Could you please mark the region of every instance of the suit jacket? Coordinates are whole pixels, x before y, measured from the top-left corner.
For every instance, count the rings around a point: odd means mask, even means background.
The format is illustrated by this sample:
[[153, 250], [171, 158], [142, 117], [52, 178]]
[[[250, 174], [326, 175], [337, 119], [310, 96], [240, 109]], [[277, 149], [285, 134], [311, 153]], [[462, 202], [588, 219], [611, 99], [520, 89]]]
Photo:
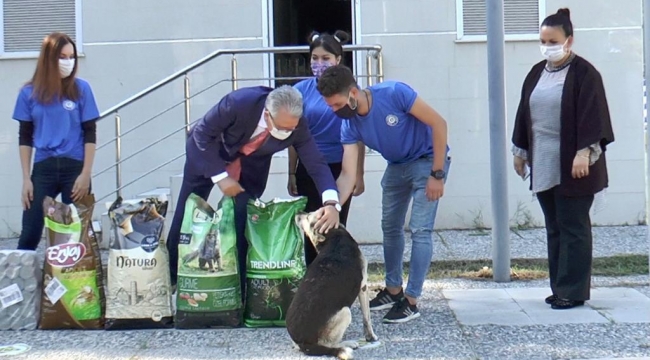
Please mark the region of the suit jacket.
[[[242, 155], [239, 151], [250, 139], [261, 118], [267, 96], [274, 89], [263, 86], [258, 86], [239, 89], [227, 94], [194, 125], [190, 131], [186, 146], [186, 168], [195, 174], [209, 178], [226, 171], [226, 165]], [[326, 190], [337, 190], [336, 183], [326, 161], [318, 149], [309, 130], [307, 120], [302, 116], [296, 128], [288, 138], [281, 141], [270, 136], [263, 146], [251, 155], [242, 158], [242, 181], [248, 181], [244, 177], [256, 177], [264, 180], [256, 196], [260, 196], [266, 184], [272, 155], [293, 145], [299, 157], [321, 193]]]
[[[608, 186], [608, 178], [605, 154], [607, 145], [615, 141], [604, 87], [601, 76], [592, 64], [580, 56], [576, 56], [573, 60], [568, 71], [564, 85], [561, 103], [560, 159], [561, 175], [560, 192], [566, 196], [583, 196], [595, 194]], [[520, 103], [516, 115], [512, 140], [514, 145], [528, 152], [528, 160], [532, 167], [532, 159], [535, 155], [532, 151], [532, 123], [529, 106], [530, 97], [538, 82], [544, 69], [546, 61], [541, 61], [533, 67], [527, 76], [522, 87]], [[596, 163], [589, 167], [589, 176], [575, 180], [571, 174], [573, 161], [577, 151], [599, 142], [603, 152]], [[535, 170], [531, 167], [530, 185], [532, 190], [532, 179]]]

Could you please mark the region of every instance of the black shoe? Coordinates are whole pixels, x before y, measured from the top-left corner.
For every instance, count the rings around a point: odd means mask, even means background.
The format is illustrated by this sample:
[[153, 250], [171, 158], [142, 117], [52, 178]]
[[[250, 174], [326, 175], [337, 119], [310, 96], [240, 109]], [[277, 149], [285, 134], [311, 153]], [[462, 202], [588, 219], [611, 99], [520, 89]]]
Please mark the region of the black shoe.
[[584, 305], [584, 301], [580, 301], [564, 299], [559, 299], [559, 298], [552, 303], [551, 308], [561, 310], [566, 309], [570, 309], [575, 307]]
[[548, 296], [545, 300], [545, 303], [551, 305], [549, 304], [553, 304], [558, 298], [557, 295], [550, 295], [552, 296]]
[[411, 305], [405, 297], [400, 300], [394, 304], [390, 311], [383, 317], [383, 322], [388, 323], [403, 323], [420, 317], [420, 313], [416, 305]]
[[375, 298], [370, 301], [370, 310], [375, 311], [379, 310], [383, 310], [392, 308], [395, 303], [404, 298], [404, 294], [402, 289], [397, 295], [391, 295], [385, 287], [379, 292]]

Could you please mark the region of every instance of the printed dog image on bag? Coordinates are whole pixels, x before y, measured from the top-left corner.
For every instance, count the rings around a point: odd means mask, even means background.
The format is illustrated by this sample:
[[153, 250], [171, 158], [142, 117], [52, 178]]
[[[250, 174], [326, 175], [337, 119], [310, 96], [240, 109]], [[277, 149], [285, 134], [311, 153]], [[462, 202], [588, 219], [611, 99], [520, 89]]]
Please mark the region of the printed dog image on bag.
[[266, 203], [259, 201], [250, 200], [247, 206], [248, 214], [246, 228], [246, 237], [249, 243], [247, 258], [247, 272], [246, 305], [244, 315], [244, 323], [248, 327], [284, 326], [287, 311], [306, 271], [303, 236], [301, 231], [295, 222], [295, 215], [306, 207], [307, 200], [306, 196], [289, 200], [276, 200]]
[[127, 329], [164, 328], [173, 326], [169, 264], [169, 257], [164, 238], [164, 224], [168, 201], [161, 202], [154, 198], [144, 200], [134, 204], [125, 203], [119, 198], [110, 206], [109, 215], [114, 235], [109, 246], [109, 254], [106, 313], [106, 329]]
[[93, 195], [87, 195], [75, 204], [68, 205], [58, 202], [50, 197], [46, 197], [43, 205], [47, 238], [47, 246], [43, 271], [43, 290], [42, 291], [39, 329], [101, 329], [104, 325], [105, 303], [102, 268], [98, 244], [92, 227], [91, 220], [95, 200]]
[[234, 214], [234, 203], [232, 198], [224, 197], [220, 202], [216, 211], [205, 201], [195, 194], [191, 194], [186, 203], [179, 241], [179, 255], [177, 293], [176, 303], [177, 307], [175, 325], [180, 328], [236, 327], [241, 324], [242, 311], [240, 281], [238, 268]]

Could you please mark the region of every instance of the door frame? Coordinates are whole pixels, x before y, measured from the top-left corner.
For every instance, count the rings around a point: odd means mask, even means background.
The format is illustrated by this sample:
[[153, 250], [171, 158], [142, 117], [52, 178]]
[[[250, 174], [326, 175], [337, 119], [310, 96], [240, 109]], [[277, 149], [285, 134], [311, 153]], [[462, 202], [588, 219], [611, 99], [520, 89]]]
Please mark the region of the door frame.
[[[274, 47], [274, 20], [273, 16], [274, 10], [274, 0], [261, 0], [262, 14], [262, 47]], [[361, 27], [361, 21], [360, 0], [351, 0], [351, 23], [353, 44], [362, 44]], [[274, 76], [275, 72], [274, 54], [265, 54], [263, 57], [263, 70], [265, 78], [270, 78]], [[364, 63], [364, 58], [362, 53], [355, 53], [353, 56], [353, 66], [356, 71], [363, 70]], [[268, 87], [275, 87], [275, 80], [267, 80]], [[361, 80], [358, 80], [359, 85], [361, 86]], [[365, 83], [367, 86], [367, 79]]]

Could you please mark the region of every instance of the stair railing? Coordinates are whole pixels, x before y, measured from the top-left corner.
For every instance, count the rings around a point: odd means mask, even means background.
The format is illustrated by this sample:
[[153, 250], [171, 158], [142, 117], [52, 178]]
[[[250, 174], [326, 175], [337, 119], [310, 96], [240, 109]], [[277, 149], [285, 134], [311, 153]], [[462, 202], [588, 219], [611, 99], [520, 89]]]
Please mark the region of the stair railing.
[[[161, 142], [183, 130], [187, 133], [195, 121], [191, 121], [191, 99], [216, 86], [229, 81], [232, 85], [233, 90], [239, 89], [239, 82], [248, 81], [298, 80], [307, 77], [273, 77], [251, 78], [239, 78], [237, 70], [237, 55], [258, 54], [286, 54], [309, 53], [309, 46], [290, 46], [286, 47], [273, 47], [217, 50], [184, 68], [172, 74], [101, 113], [100, 120], [114, 114], [115, 136], [111, 139], [97, 147], [98, 151], [114, 142], [115, 162], [107, 167], [93, 174], [93, 179], [115, 168], [115, 189], [97, 200], [97, 203], [114, 194], [122, 197], [122, 190], [132, 184], [184, 156], [184, 152], [142, 174], [124, 185], [122, 181], [122, 164], [152, 146]], [[183, 100], [176, 103], [126, 131], [122, 131], [122, 121], [119, 111], [143, 98], [175, 80], [183, 77], [184, 91]], [[184, 125], [125, 157], [122, 153], [122, 140], [124, 136], [147, 124], [180, 105], [184, 105]], [[231, 79], [223, 79], [194, 94], [190, 94], [190, 82], [189, 73], [209, 62], [224, 55], [231, 55]], [[344, 51], [351, 52], [366, 51], [366, 75], [354, 75], [358, 78], [366, 78], [368, 85], [373, 85], [375, 80], [382, 82], [384, 77], [383, 68], [382, 45], [344, 45]], [[373, 60], [375, 60], [374, 68], [375, 74], [373, 74]]]

